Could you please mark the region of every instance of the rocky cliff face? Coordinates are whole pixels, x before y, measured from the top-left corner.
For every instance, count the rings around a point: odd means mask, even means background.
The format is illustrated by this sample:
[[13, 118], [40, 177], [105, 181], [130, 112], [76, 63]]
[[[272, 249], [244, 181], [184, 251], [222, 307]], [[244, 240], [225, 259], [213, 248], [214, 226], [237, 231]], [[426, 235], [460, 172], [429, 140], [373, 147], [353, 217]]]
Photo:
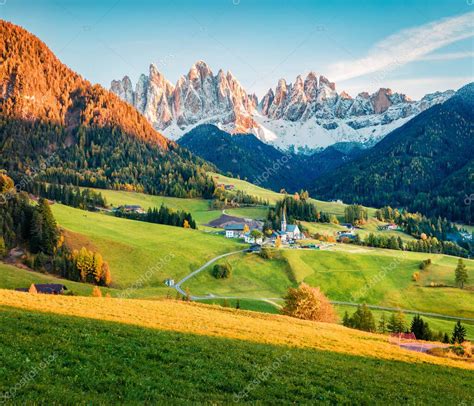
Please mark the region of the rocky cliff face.
[[299, 74], [294, 83], [287, 83], [285, 79], [280, 79], [274, 89], [270, 89], [258, 104], [257, 96], [248, 94], [230, 71], [226, 73], [221, 70], [215, 75], [204, 61], [198, 61], [192, 66], [187, 75], [180, 77], [174, 87], [152, 64], [147, 75], [141, 75], [134, 89], [128, 77], [112, 82], [110, 89], [139, 110], [158, 130], [162, 131], [169, 137], [175, 139], [199, 124], [207, 123], [216, 125], [229, 133], [254, 133], [262, 140], [274, 144], [283, 150], [292, 147], [304, 149], [323, 147], [338, 142], [350, 142], [375, 143], [388, 133], [419, 113], [435, 104], [443, 102], [453, 95], [452, 91], [427, 95], [421, 101], [413, 101], [404, 95], [383, 87], [373, 94], [362, 92], [353, 98], [345, 92], [337, 93], [335, 83], [324, 77], [311, 72], [304, 77]]
[[252, 117], [257, 105], [257, 99], [255, 95], [249, 95], [240, 84], [230, 71], [225, 73], [221, 70], [215, 75], [204, 61], [199, 61], [192, 66], [187, 75], [180, 77], [175, 86], [165, 79], [153, 64], [150, 66], [149, 75], [141, 75], [134, 91], [130, 80], [126, 75], [122, 80], [116, 80], [111, 83], [111, 90], [123, 99], [134, 106], [159, 130], [164, 130], [171, 138], [178, 138], [187, 130], [200, 123], [208, 123], [219, 124], [230, 132], [248, 132], [257, 125]]
[[345, 92], [337, 93], [335, 84], [323, 76], [318, 76], [311, 71], [305, 78], [298, 76], [293, 84], [289, 84], [283, 79], [279, 80], [275, 90], [270, 89], [259, 104], [259, 114], [256, 118], [259, 125], [256, 130], [259, 137], [284, 149], [292, 146], [303, 150], [326, 146], [339, 142], [357, 142], [372, 144], [419, 113], [435, 104], [443, 102], [453, 95], [453, 91], [440, 92], [428, 95], [419, 101], [413, 101], [403, 94], [395, 93], [390, 89], [382, 88], [372, 94], [363, 92], [353, 98]]

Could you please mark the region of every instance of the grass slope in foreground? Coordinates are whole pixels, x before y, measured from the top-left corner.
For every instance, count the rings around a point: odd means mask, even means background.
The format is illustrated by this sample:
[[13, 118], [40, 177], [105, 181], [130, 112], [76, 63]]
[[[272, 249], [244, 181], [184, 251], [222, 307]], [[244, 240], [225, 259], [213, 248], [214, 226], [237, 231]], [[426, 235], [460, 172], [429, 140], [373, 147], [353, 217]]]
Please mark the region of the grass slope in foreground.
[[[465, 362], [443, 359], [401, 349], [388, 343], [386, 337], [347, 329], [341, 326], [303, 321], [285, 317], [213, 308], [206, 306], [169, 301], [122, 300], [118, 312], [116, 299], [57, 297], [0, 291], [0, 320], [4, 334], [0, 335], [0, 394], [8, 391], [27, 373], [52, 355], [55, 360], [39, 371], [35, 378], [14, 392], [14, 402], [46, 402], [57, 397], [66, 403], [84, 402], [103, 403], [167, 402], [173, 404], [185, 401], [227, 403], [237, 400], [271, 403], [281, 402], [366, 403], [403, 403], [470, 404], [474, 399], [473, 366]], [[249, 385], [259, 377], [262, 381], [256, 385]], [[269, 375], [267, 379], [261, 379], [265, 370]]]

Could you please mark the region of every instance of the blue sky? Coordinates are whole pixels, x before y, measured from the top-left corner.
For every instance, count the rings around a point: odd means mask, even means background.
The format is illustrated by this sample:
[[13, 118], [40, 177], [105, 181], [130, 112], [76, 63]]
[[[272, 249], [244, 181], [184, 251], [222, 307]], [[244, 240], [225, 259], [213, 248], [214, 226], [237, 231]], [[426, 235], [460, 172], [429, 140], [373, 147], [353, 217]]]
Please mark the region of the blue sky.
[[0, 17], [24, 27], [44, 41], [62, 61], [89, 80], [109, 87], [111, 80], [129, 75], [134, 83], [140, 74], [146, 72], [152, 61], [173, 84], [197, 60], [205, 60], [216, 73], [220, 68], [232, 71], [249, 93], [254, 92], [260, 97], [282, 77], [292, 83], [296, 76], [312, 70], [336, 81], [338, 91], [346, 90], [353, 95], [364, 90], [373, 91], [380, 87], [388, 87], [416, 98], [428, 92], [458, 87], [473, 80], [474, 0], [428, 1], [360, 1], [200, 0], [191, 1], [71, 0], [0, 0]]

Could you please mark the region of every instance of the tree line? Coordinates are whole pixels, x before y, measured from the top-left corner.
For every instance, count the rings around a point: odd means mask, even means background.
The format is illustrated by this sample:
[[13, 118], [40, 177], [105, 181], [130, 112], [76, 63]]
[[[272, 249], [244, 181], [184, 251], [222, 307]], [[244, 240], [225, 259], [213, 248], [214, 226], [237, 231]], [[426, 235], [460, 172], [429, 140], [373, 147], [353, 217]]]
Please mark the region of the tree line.
[[152, 223], [168, 225], [180, 227], [196, 229], [197, 227], [195, 220], [192, 217], [191, 213], [179, 210], [177, 211], [169, 208], [162, 204], [159, 209], [155, 207], [153, 208], [149, 208], [146, 213], [128, 212], [124, 207], [120, 208], [115, 211], [115, 216], [118, 217], [147, 222]]
[[36, 196], [40, 196], [69, 206], [86, 210], [94, 210], [98, 207], [107, 207], [107, 202], [101, 193], [87, 188], [81, 190], [79, 187], [75, 186], [48, 184], [40, 182], [35, 182], [28, 187], [27, 190]]
[[12, 248], [19, 247], [26, 251], [24, 263], [28, 266], [38, 271], [52, 273], [71, 280], [87, 282], [105, 286], [111, 284], [111, 275], [108, 265], [102, 258], [99, 253], [92, 253], [84, 249], [77, 251], [71, 251], [65, 243], [64, 236], [59, 229], [48, 202], [45, 198], [39, 198], [37, 204], [32, 204], [26, 192], [16, 193], [13, 182], [5, 173], [0, 173], [0, 194], [4, 197], [3, 202], [0, 206], [0, 258], [5, 257]]
[[393, 312], [388, 319], [383, 312], [377, 324], [372, 312], [365, 303], [358, 306], [356, 311], [351, 315], [346, 311], [343, 317], [343, 325], [347, 327], [370, 332], [389, 333], [414, 333], [417, 340], [434, 341], [440, 341], [445, 343], [458, 344], [462, 344], [466, 339], [466, 329], [459, 320], [455, 325], [451, 337], [446, 333], [432, 331], [428, 322], [424, 320], [420, 315], [415, 315], [410, 324], [408, 323], [403, 312]]

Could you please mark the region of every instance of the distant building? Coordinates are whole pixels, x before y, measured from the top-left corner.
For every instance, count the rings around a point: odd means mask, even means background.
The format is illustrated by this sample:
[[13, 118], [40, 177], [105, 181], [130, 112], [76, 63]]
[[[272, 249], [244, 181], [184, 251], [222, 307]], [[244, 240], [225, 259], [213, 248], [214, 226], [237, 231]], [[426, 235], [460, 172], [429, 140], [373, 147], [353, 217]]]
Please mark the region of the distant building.
[[165, 285], [169, 287], [173, 287], [175, 284], [175, 283], [174, 279], [169, 278], [165, 280]]
[[294, 224], [292, 224], [286, 226], [286, 231], [289, 239], [295, 240], [299, 240], [303, 238], [305, 238], [304, 237], [299, 228], [298, 225]]
[[[34, 284], [34, 285], [36, 289], [37, 293], [46, 294], [52, 294], [56, 295], [63, 294], [66, 289], [67, 291], [67, 286], [60, 284]], [[28, 292], [30, 288], [17, 288], [16, 291]]]
[[244, 239], [246, 243], [255, 244], [262, 244], [263, 240], [263, 238], [261, 237], [255, 238], [250, 234], [252, 233], [248, 232], [244, 234]]
[[116, 209], [113, 211], [123, 211], [129, 213], [133, 213], [144, 214], [145, 212], [141, 206], [139, 205], [123, 205], [121, 206], [120, 206]]
[[224, 226], [225, 234], [226, 238], [243, 238], [244, 234], [245, 227], [245, 223], [234, 223], [232, 224], [228, 224]]
[[288, 225], [286, 217], [286, 208], [282, 208], [282, 213], [281, 222], [279, 231], [274, 231], [272, 235], [272, 240], [277, 240], [275, 239], [280, 238], [281, 242], [285, 243], [289, 242], [293, 240], [298, 240], [306, 238], [299, 228], [298, 224], [292, 224]]

